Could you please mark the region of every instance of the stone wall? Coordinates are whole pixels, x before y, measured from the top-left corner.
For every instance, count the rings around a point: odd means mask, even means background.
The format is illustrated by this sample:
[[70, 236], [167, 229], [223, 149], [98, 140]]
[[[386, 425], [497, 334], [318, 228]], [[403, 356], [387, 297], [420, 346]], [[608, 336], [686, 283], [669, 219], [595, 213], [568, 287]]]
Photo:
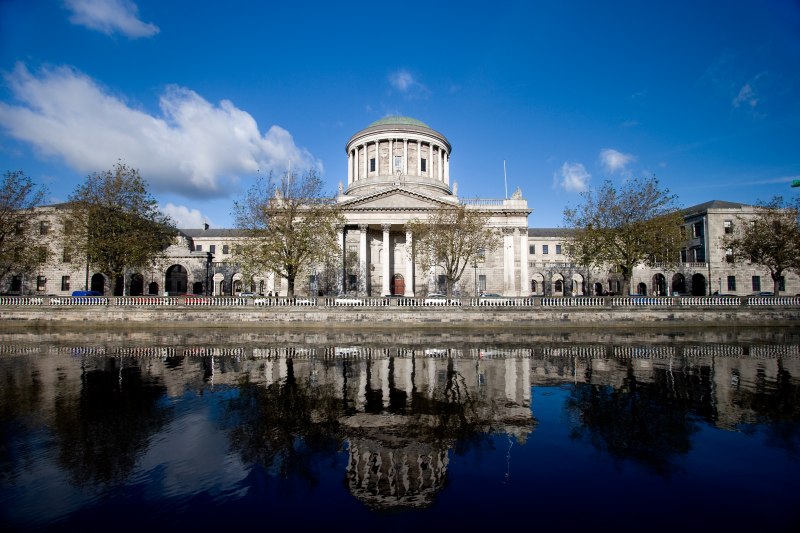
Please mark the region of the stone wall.
[[81, 323], [90, 328], [92, 324], [118, 323], [143, 325], [161, 328], [181, 328], [231, 326], [352, 326], [363, 327], [412, 326], [541, 327], [595, 327], [602, 328], [625, 327], [762, 325], [767, 326], [800, 326], [800, 307], [740, 307], [726, 308], [704, 307], [656, 309], [648, 308], [561, 308], [497, 308], [475, 307], [430, 308], [414, 307], [360, 308], [354, 307], [332, 308], [319, 307], [211, 308], [148, 308], [119, 306], [77, 307], [0, 307], [0, 321], [5, 324], [38, 326]]

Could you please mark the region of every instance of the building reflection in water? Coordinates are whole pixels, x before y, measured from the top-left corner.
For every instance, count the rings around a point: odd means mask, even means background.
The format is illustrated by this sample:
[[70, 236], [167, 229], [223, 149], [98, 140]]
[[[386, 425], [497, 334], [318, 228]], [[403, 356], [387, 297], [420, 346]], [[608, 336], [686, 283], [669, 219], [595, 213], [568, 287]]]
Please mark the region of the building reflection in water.
[[[740, 332], [741, 340], [722, 337], [716, 342], [653, 336], [658, 341], [643, 343], [634, 335], [594, 342], [578, 333], [566, 341], [558, 336], [527, 338], [518, 334], [517, 342], [481, 343], [481, 336], [439, 337], [410, 346], [387, 342], [367, 344], [359, 337], [312, 335], [292, 344], [274, 337], [268, 343], [250, 333], [228, 334], [228, 345], [217, 336], [155, 337], [133, 332], [126, 339], [99, 337], [94, 343], [81, 343], [85, 335], [45, 333], [33, 340], [29, 332], [0, 334], [4, 385], [1, 398], [8, 416], [40, 415], [61, 441], [66, 468], [93, 473], [87, 483], [116, 482], [133, 471], [138, 456], [175, 415], [160, 397], [177, 400], [188, 394], [220, 390], [236, 391], [237, 401], [230, 400], [222, 426], [244, 463], [278, 461], [299, 438], [313, 441], [331, 440], [347, 449], [345, 476], [348, 491], [373, 510], [428, 507], [445, 487], [454, 452], [506, 434], [510, 443], [524, 443], [536, 429], [536, 406], [532, 404], [532, 387], [570, 386], [571, 392], [564, 410], [572, 419], [573, 433], [619, 459], [639, 461], [661, 472], [670, 469], [670, 456], [687, 452], [697, 420], [728, 431], [759, 423], [782, 423], [772, 442], [798, 452], [800, 341], [794, 334], [759, 332]], [[131, 444], [88, 454], [99, 434], [108, 442]], [[116, 401], [128, 410], [128, 424], [119, 424], [119, 410], [104, 408]], [[289, 424], [282, 437], [269, 440], [279, 424]], [[626, 416], [610, 409], [622, 409], [635, 415]], [[668, 424], [668, 429], [654, 425], [654, 420]], [[86, 465], [100, 457], [105, 464]], [[133, 427], [137, 435], [122, 434]]]

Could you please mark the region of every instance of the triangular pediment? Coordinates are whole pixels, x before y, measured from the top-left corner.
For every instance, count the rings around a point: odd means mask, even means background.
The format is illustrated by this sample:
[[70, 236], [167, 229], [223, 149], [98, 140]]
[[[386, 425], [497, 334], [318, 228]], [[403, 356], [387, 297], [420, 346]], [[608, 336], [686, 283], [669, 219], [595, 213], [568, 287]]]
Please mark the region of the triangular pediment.
[[412, 211], [435, 209], [445, 206], [453, 206], [457, 203], [447, 201], [401, 187], [394, 187], [363, 196], [347, 200], [340, 205], [344, 211], [357, 210]]

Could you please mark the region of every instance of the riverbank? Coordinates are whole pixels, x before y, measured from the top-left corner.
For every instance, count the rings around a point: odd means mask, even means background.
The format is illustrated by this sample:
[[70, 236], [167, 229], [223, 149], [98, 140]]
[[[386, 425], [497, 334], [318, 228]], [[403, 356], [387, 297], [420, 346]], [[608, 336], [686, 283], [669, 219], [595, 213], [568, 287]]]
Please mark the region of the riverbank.
[[314, 306], [248, 307], [153, 307], [110, 305], [102, 306], [0, 307], [0, 321], [7, 325], [43, 327], [80, 324], [87, 327], [121, 324], [129, 326], [154, 328], [257, 327], [266, 328], [299, 327], [416, 327], [532, 327], [552, 328], [577, 327], [602, 328], [620, 326], [626, 328], [668, 326], [695, 327], [718, 326], [773, 326], [800, 325], [800, 306], [699, 306], [576, 308], [457, 306], [449, 307], [336, 307]]

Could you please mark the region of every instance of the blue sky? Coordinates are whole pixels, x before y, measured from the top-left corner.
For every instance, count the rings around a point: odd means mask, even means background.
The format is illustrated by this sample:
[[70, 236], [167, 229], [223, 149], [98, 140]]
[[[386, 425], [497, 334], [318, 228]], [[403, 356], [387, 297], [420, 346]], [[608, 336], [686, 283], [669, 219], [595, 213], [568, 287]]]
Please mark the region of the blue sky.
[[345, 144], [352, 134], [388, 114], [413, 116], [445, 135], [452, 143], [451, 176], [461, 197], [502, 198], [506, 195], [502, 163], [506, 162], [508, 195], [519, 186], [531, 206], [530, 227], [562, 226], [564, 207], [580, 202], [580, 191], [610, 179], [617, 184], [634, 175], [656, 175], [683, 207], [715, 199], [753, 203], [777, 195], [794, 196], [789, 182], [800, 177], [800, 3], [790, 0], [622, 2], [573, 1], [533, 2], [437, 2], [408, 9], [395, 2], [322, 2], [99, 0], [2, 0], [0, 8], [0, 170], [21, 170], [49, 189], [51, 202], [63, 201], [88, 173], [110, 169], [119, 159], [140, 170], [163, 209], [185, 227], [199, 227], [204, 219], [214, 227], [231, 227], [231, 206], [258, 174], [305, 166], [320, 169], [331, 193], [347, 178]]

